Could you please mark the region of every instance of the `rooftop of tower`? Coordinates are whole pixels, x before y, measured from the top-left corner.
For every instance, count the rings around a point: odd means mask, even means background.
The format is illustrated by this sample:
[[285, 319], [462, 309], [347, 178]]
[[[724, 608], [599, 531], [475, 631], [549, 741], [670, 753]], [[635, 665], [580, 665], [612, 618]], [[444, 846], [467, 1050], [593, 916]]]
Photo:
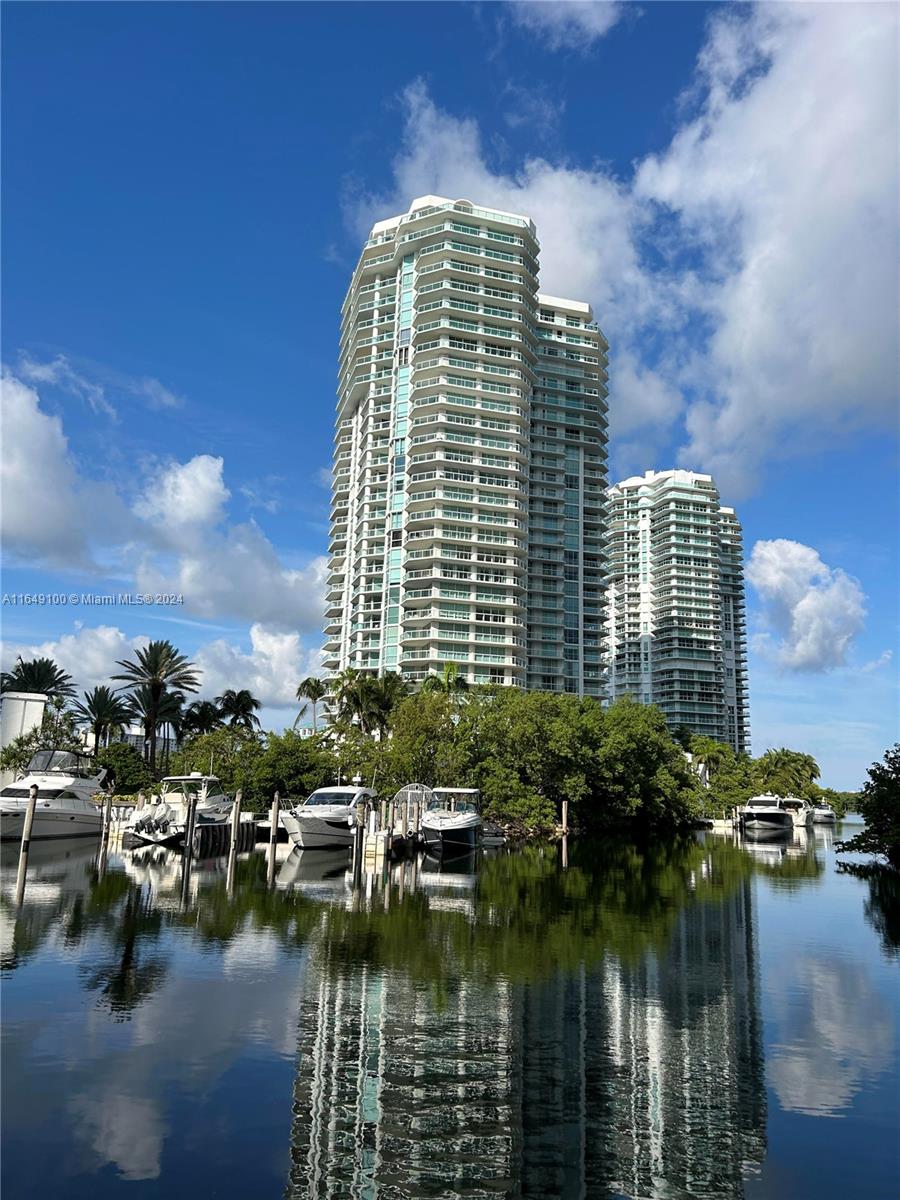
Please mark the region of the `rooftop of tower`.
[[518, 224], [528, 229], [536, 236], [536, 231], [533, 221], [526, 216], [498, 209], [474, 205], [471, 201], [464, 199], [454, 199], [433, 195], [427, 195], [413, 199], [407, 212], [375, 223], [372, 228], [370, 238], [377, 237], [426, 210], [452, 209], [472, 215], [493, 218]]
[[715, 482], [712, 475], [679, 468], [661, 470], [646, 470], [643, 475], [636, 475], [625, 479], [611, 486], [610, 491], [614, 488], [632, 488], [662, 483], [667, 481], [680, 484], [697, 484], [710, 486], [715, 489]]

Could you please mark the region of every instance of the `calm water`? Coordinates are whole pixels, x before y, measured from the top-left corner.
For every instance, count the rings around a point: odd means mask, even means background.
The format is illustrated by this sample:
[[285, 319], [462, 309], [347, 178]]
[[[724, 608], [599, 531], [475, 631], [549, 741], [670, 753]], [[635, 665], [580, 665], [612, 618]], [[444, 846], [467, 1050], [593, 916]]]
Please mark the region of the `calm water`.
[[899, 1195], [900, 900], [890, 877], [838, 874], [829, 830], [786, 846], [745, 848], [714, 838], [647, 850], [632, 845], [570, 843], [565, 869], [558, 848], [531, 848], [444, 867], [426, 858], [354, 884], [343, 854], [279, 851], [275, 885], [268, 890], [264, 855], [243, 856], [230, 890], [223, 859], [196, 865], [184, 882], [178, 855], [158, 849], [113, 853], [100, 873], [93, 845], [36, 845], [23, 909], [16, 920], [9, 857], [3, 877], [2, 1186], [4, 1200], [22, 1197], [310, 1198], [317, 1197], [610, 1197], [885, 1198]]

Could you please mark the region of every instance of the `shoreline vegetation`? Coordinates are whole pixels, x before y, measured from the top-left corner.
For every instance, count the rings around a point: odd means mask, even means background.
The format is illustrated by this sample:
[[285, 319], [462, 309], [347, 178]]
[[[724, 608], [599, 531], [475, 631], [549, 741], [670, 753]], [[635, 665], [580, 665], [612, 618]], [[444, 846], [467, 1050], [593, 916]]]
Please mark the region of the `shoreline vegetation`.
[[[839, 817], [868, 803], [867, 830], [846, 847], [884, 854], [898, 866], [900, 746], [887, 753], [884, 765], [875, 764], [860, 796], [820, 786], [818, 765], [811, 755], [781, 747], [753, 758], [682, 727], [670, 732], [661, 709], [624, 698], [605, 708], [594, 698], [493, 686], [471, 687], [452, 663], [414, 694], [400, 674], [388, 673], [378, 678], [349, 669], [326, 681], [311, 677], [298, 684], [299, 720], [306, 708], [312, 709], [313, 730], [262, 731], [257, 713], [261, 703], [247, 690], [229, 689], [214, 701], [186, 699], [202, 685], [197, 668], [169, 642], [157, 640], [120, 663], [119, 690], [98, 686], [77, 702], [73, 680], [50, 659], [22, 660], [2, 680], [3, 690], [42, 692], [50, 697], [42, 728], [11, 743], [0, 755], [2, 769], [22, 769], [36, 749], [85, 749], [79, 728], [92, 732], [98, 762], [114, 774], [116, 794], [124, 799], [150, 790], [161, 775], [214, 772], [229, 795], [240, 788], [246, 810], [265, 811], [277, 790], [283, 799], [302, 799], [318, 787], [358, 779], [386, 797], [413, 781], [432, 786], [479, 788], [486, 817], [514, 839], [544, 838], [558, 834], [563, 802], [568, 804], [569, 830], [580, 833], [675, 831], [691, 828], [700, 818], [721, 817], [763, 791], [829, 803]], [[122, 739], [127, 724], [140, 724], [144, 734], [144, 755]]]

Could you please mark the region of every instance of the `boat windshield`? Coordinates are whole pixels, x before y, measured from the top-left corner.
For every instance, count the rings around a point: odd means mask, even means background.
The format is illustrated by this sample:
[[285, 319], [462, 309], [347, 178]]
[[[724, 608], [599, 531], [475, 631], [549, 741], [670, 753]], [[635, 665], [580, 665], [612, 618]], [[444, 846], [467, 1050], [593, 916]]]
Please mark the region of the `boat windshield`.
[[770, 808], [775, 807], [779, 807], [778, 801], [773, 798], [757, 798], [748, 801], [748, 807]]
[[56, 772], [79, 776], [91, 776], [97, 773], [97, 769], [90, 758], [70, 752], [46, 750], [38, 752], [33, 755], [27, 767], [28, 773], [41, 773]]
[[352, 793], [337, 791], [323, 791], [314, 792], [305, 802], [305, 806], [330, 805], [335, 805], [350, 806], [356, 802], [356, 796]]
[[799, 809], [803, 807], [803, 800], [789, 798], [782, 801], [785, 808], [794, 809]]
[[456, 813], [475, 813], [479, 812], [477, 803], [472, 798], [458, 795], [436, 795], [428, 802], [427, 811], [452, 811]]
[[[203, 795], [203, 779], [195, 780], [181, 780], [169, 782], [163, 782], [161, 790], [162, 798], [170, 802], [186, 801], [192, 794]], [[220, 788], [218, 784], [210, 781], [207, 790], [208, 797], [213, 798], [220, 795]]]

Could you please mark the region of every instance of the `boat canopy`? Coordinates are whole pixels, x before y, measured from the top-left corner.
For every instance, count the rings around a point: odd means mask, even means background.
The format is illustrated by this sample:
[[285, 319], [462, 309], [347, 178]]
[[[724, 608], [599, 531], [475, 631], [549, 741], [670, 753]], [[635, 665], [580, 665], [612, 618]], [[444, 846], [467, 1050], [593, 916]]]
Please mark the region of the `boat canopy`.
[[218, 777], [194, 774], [183, 776], [165, 777], [161, 782], [160, 795], [162, 799], [174, 799], [178, 797], [186, 798], [195, 792], [202, 796], [204, 790], [207, 798], [224, 797], [224, 793]]
[[466, 788], [433, 788], [432, 797], [429, 801], [427, 807], [430, 811], [446, 809], [456, 813], [462, 813], [466, 812], [475, 813], [479, 812], [479, 803], [480, 793], [478, 789]]
[[62, 773], [77, 777], [92, 778], [99, 774], [101, 769], [89, 756], [67, 751], [45, 750], [34, 753], [28, 765], [26, 773]]

